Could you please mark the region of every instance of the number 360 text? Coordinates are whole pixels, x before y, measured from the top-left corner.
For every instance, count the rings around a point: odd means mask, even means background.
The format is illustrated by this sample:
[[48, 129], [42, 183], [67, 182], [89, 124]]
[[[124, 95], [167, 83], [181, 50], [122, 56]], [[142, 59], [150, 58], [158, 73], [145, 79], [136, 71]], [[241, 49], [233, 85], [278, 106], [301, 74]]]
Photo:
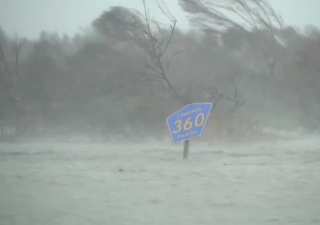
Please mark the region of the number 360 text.
[[171, 131], [175, 134], [180, 133], [182, 129], [186, 131], [190, 130], [193, 126], [193, 125], [197, 126], [195, 127], [199, 127], [203, 125], [205, 121], [205, 115], [203, 113], [199, 113], [195, 118], [194, 124], [191, 122], [191, 117], [190, 117], [185, 121], [183, 125], [182, 124], [182, 120], [177, 120], [175, 123], [177, 130], [176, 130]]

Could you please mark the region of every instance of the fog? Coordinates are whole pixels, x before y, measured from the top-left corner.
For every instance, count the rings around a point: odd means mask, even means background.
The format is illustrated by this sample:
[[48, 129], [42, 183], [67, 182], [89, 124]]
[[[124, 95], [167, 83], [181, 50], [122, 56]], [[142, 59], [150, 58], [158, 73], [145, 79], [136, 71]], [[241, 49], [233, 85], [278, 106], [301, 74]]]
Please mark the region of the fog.
[[[311, 186], [316, 187], [319, 182], [317, 159], [319, 159], [320, 97], [320, 28], [311, 25], [301, 29], [287, 25], [266, 1], [235, 1], [213, 2], [179, 0], [181, 9], [188, 14], [193, 29], [181, 31], [177, 27], [178, 22], [163, 2], [158, 7], [159, 12], [168, 20], [164, 23], [154, 20], [146, 3], [142, 12], [124, 7], [116, 6], [101, 12], [87, 29], [74, 36], [60, 35], [43, 31], [36, 40], [10, 35], [0, 29], [0, 170], [0, 224], [81, 224], [73, 215], [87, 214], [82, 221], [95, 221], [99, 223], [112, 221], [116, 224], [191, 224], [232, 224], [236, 221], [223, 216], [234, 212], [243, 224], [292, 223], [316, 224], [320, 219], [315, 209], [319, 206], [319, 195]], [[211, 102], [213, 106], [201, 137], [191, 140], [191, 152], [190, 161], [180, 161], [181, 145], [172, 145], [166, 121], [167, 117], [187, 104]], [[180, 193], [176, 203], [171, 202], [169, 192], [178, 187], [173, 176], [179, 177], [185, 186], [186, 203]], [[145, 191], [152, 197], [139, 201], [141, 182], [163, 181], [162, 189], [152, 185]], [[286, 192], [295, 193], [296, 206], [286, 195], [284, 217], [275, 210], [283, 196]], [[215, 217], [209, 216], [204, 195], [198, 192], [204, 192], [212, 202], [221, 202], [214, 207], [220, 214]], [[178, 216], [167, 217], [154, 216], [158, 208], [174, 207]], [[74, 190], [78, 190], [79, 201], [62, 202]], [[210, 187], [213, 192], [217, 185], [221, 186], [222, 196], [210, 194], [205, 187]], [[225, 189], [216, 181], [215, 185], [206, 183], [206, 179], [222, 179]], [[108, 185], [110, 198], [100, 198], [104, 194], [103, 185]], [[98, 193], [94, 198], [76, 185], [85, 185], [87, 191]], [[120, 189], [127, 180], [134, 190]], [[258, 179], [256, 188], [246, 184], [252, 179]], [[89, 199], [95, 206], [91, 209], [82, 204]], [[100, 207], [113, 208], [104, 217]], [[275, 177], [276, 181], [270, 189], [263, 188]], [[79, 170], [90, 173], [89, 179], [79, 174]], [[237, 195], [234, 191], [233, 185], [240, 185], [237, 190], [244, 193]], [[253, 211], [260, 215], [270, 212], [263, 216], [250, 217]], [[189, 177], [190, 173], [198, 174], [194, 181]], [[148, 214], [144, 219], [135, 213]], [[198, 206], [205, 211], [195, 213]], [[151, 190], [160, 196], [151, 196]], [[199, 190], [194, 182], [202, 185]], [[67, 212], [66, 205], [73, 209]], [[211, 169], [211, 159], [215, 167]], [[32, 206], [35, 211], [27, 211]], [[193, 198], [202, 198], [192, 202]]]
[[[1, 83], [2, 113], [1, 121], [7, 128], [18, 121], [25, 131], [20, 137], [33, 134], [38, 137], [55, 133], [67, 135], [85, 134], [107, 140], [114, 136], [127, 140], [131, 138], [151, 136], [158, 138], [168, 135], [165, 121], [166, 117], [187, 103], [198, 102], [213, 102], [214, 106], [208, 123], [221, 120], [223, 124], [217, 133], [232, 129], [249, 129], [267, 127], [290, 130], [297, 128], [311, 130], [317, 129], [319, 124], [319, 65], [320, 33], [317, 27], [307, 26], [303, 32], [284, 24], [280, 15], [274, 14], [270, 5], [263, 6], [269, 10], [269, 14], [261, 14], [262, 8], [255, 9], [253, 5], [240, 6], [247, 10], [249, 14], [242, 13], [244, 19], [237, 19], [229, 13], [224, 13], [225, 8], [217, 8], [220, 18], [203, 8], [181, 0], [182, 9], [189, 13], [194, 29], [187, 31], [178, 30], [175, 26], [176, 20], [163, 3], [158, 10], [167, 17], [166, 25], [153, 20], [150, 10], [146, 14], [123, 7], [114, 7], [101, 13], [85, 32], [74, 36], [61, 36], [43, 31], [37, 40], [31, 40], [21, 37], [13, 37], [1, 32]], [[14, 92], [21, 106], [18, 110], [14, 103], [6, 103], [5, 98]], [[12, 111], [21, 111], [21, 107], [25, 111], [12, 119]], [[210, 130], [209, 124], [206, 130]]]

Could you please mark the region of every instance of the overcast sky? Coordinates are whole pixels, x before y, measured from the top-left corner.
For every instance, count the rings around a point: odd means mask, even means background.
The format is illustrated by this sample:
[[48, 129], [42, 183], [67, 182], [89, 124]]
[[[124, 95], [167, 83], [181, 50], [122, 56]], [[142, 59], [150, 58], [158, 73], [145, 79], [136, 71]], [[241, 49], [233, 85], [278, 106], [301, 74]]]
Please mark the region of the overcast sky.
[[[88, 27], [94, 19], [98, 17], [102, 11], [107, 9], [111, 6], [116, 5], [128, 6], [126, 7], [141, 9], [141, 0], [51, 0], [0, 0], [0, 25], [8, 34], [13, 35], [16, 31], [20, 37], [36, 38], [42, 30], [49, 31], [56, 31], [60, 34], [67, 33], [65, 34], [72, 35], [80, 31], [80, 27]], [[287, 24], [294, 25], [302, 27], [308, 24], [312, 24], [320, 27], [320, 0], [270, 0], [271, 3], [275, 10], [281, 14]], [[179, 7], [176, 0], [166, 0], [165, 2], [172, 13], [178, 20], [178, 27], [184, 29], [188, 29], [188, 22], [184, 14]], [[155, 18], [162, 20], [161, 14], [154, 3], [156, 0], [149, 0], [148, 5]]]

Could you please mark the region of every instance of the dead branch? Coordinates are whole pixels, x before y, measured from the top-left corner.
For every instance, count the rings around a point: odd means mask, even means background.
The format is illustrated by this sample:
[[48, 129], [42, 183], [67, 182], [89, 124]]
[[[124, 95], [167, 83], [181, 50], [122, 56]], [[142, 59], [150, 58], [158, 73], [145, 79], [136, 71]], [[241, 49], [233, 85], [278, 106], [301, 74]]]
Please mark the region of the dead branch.
[[[207, 92], [208, 95], [207, 96], [208, 100], [213, 103], [213, 106], [211, 110], [213, 111], [219, 102], [223, 99], [234, 103], [232, 108], [230, 109], [228, 113], [233, 113], [245, 103], [245, 101], [243, 100], [241, 100], [241, 96], [239, 94], [238, 89], [235, 83], [233, 78], [227, 78], [227, 80], [232, 84], [234, 91], [234, 93], [232, 97], [230, 97], [220, 93], [217, 88], [213, 86], [213, 87], [204, 88], [203, 91]], [[218, 83], [218, 79], [217, 79], [216, 79], [215, 83]], [[223, 79], [224, 81], [226, 78]], [[219, 80], [223, 80], [221, 79], [219, 79]]]
[[[169, 69], [172, 58], [176, 55], [182, 51], [175, 52], [168, 58], [164, 67], [162, 59], [164, 55], [165, 55], [170, 44], [176, 28], [177, 21], [174, 16], [172, 16], [164, 2], [163, 3], [164, 7], [161, 7], [159, 3], [158, 6], [161, 11], [168, 19], [172, 23], [170, 26], [170, 33], [167, 41], [164, 41], [163, 31], [160, 26], [158, 22], [151, 20], [149, 12], [147, 8], [145, 0], [142, 0], [144, 10], [145, 30], [147, 34], [148, 38], [147, 43], [148, 41], [148, 46], [147, 53], [150, 59], [151, 60], [145, 63], [147, 69], [151, 70], [154, 74], [155, 77], [160, 78], [167, 87], [171, 93], [175, 96], [180, 96], [172, 85], [167, 76], [167, 73]], [[154, 35], [152, 29], [152, 25], [155, 25], [157, 27], [161, 37], [160, 40]]]
[[181, 50], [174, 52], [171, 56], [167, 58], [166, 69], [167, 70], [169, 70], [170, 65], [172, 60], [175, 55], [182, 53], [182, 50]]

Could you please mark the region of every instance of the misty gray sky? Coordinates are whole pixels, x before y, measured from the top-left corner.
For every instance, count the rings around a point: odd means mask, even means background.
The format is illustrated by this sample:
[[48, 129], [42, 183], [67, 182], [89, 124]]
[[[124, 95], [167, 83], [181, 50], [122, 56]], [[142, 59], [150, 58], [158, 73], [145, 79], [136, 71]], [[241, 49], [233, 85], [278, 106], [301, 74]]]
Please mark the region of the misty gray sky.
[[[80, 31], [81, 27], [85, 28], [89, 26], [94, 19], [98, 17], [103, 10], [107, 10], [110, 6], [117, 5], [126, 6], [131, 8], [142, 9], [141, 0], [93, 0], [95, 1], [86, 0], [0, 0], [0, 25], [7, 34], [12, 35], [17, 32], [20, 37], [36, 38], [42, 30], [51, 32], [56, 31], [60, 34], [64, 34], [72, 35]], [[282, 15], [286, 24], [302, 27], [308, 24], [312, 24], [320, 27], [320, 0], [270, 0], [274, 9]], [[178, 27], [182, 29], [187, 29], [189, 25], [185, 15], [177, 4], [177, 0], [165, 0], [166, 3], [171, 12], [178, 20]], [[148, 0], [148, 5], [155, 18], [163, 21], [163, 17], [155, 4], [155, 0]]]

